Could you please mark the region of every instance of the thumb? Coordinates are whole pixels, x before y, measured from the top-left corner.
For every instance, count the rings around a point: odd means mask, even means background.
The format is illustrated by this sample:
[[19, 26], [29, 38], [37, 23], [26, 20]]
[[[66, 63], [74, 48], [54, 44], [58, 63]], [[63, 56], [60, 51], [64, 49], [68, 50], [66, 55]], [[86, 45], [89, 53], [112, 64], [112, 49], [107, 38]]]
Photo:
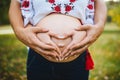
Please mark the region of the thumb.
[[33, 32], [37, 33], [41, 33], [48, 32], [48, 29], [38, 27], [34, 27], [32, 28]]
[[89, 29], [90, 29], [90, 25], [86, 24], [85, 25], [81, 25], [80, 27], [74, 29], [77, 31], [85, 31]]

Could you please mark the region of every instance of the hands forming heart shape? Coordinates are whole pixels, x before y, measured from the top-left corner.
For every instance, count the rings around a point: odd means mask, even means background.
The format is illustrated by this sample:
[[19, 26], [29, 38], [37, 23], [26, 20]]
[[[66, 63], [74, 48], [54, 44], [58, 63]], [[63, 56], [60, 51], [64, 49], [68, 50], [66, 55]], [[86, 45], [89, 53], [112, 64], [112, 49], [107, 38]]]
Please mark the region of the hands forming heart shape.
[[76, 31], [75, 29], [79, 27], [80, 27], [81, 24], [79, 20], [75, 18], [68, 16], [57, 14], [53, 14], [55, 15], [51, 15], [44, 18], [35, 26], [40, 26], [42, 28], [50, 30], [46, 33], [38, 33], [37, 36], [39, 39], [40, 40], [45, 43], [49, 45], [51, 45], [55, 47], [56, 49], [55, 53], [58, 58], [59, 61], [64, 61], [64, 57], [69, 55], [70, 53], [71, 52], [65, 53], [64, 53], [66, 49], [68, 46], [72, 46], [73, 44], [77, 44], [79, 42], [86, 36], [86, 32], [84, 31]]

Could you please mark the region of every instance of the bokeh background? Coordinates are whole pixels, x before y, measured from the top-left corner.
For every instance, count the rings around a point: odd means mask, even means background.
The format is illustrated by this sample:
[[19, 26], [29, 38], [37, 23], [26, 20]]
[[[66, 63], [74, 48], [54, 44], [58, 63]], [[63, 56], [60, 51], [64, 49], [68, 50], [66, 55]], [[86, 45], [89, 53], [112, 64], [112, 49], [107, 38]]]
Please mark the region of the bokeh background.
[[[97, 41], [89, 48], [90, 51], [95, 63], [95, 67], [94, 69], [90, 71], [90, 80], [120, 80], [120, 0], [106, 0], [106, 4], [108, 8], [108, 11], [107, 20], [104, 31]], [[8, 11], [10, 2], [10, 0], [0, 0], [0, 80], [26, 80], [26, 66], [27, 50], [26, 46], [17, 39], [13, 32], [11, 27], [9, 23], [8, 15]], [[104, 12], [103, 13], [104, 15]]]

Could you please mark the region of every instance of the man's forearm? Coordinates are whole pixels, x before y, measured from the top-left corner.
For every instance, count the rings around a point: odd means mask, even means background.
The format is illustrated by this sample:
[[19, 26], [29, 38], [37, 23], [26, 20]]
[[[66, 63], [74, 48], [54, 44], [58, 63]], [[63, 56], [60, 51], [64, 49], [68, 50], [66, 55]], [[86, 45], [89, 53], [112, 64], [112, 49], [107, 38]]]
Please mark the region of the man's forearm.
[[13, 29], [16, 34], [17, 34], [17, 33], [20, 29], [24, 28], [23, 21], [20, 9], [20, 4], [16, 1], [18, 0], [11, 0], [11, 2], [9, 10], [9, 18]]
[[104, 25], [106, 21], [107, 10], [106, 5], [104, 1], [105, 0], [96, 0], [95, 3], [95, 19], [94, 17], [95, 24], [99, 24], [104, 27]]

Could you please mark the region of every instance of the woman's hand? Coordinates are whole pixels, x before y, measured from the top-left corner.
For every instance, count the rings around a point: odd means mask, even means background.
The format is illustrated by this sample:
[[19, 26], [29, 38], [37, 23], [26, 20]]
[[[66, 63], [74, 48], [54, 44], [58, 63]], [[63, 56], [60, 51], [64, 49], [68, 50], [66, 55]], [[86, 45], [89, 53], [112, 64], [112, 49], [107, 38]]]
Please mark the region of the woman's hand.
[[56, 53], [56, 48], [55, 47], [48, 44], [46, 44], [40, 41], [37, 37], [37, 33], [45, 33], [49, 31], [45, 29], [42, 29], [42, 28], [35, 26], [37, 27], [30, 26], [32, 25], [27, 25], [26, 28], [20, 28], [16, 33], [16, 35], [20, 41], [21, 41], [28, 46], [34, 50], [38, 53], [49, 57], [55, 58], [59, 55]]
[[75, 55], [80, 54], [86, 50], [90, 45], [96, 41], [101, 34], [103, 30], [104, 27], [101, 25], [94, 25], [88, 24], [86, 25], [82, 25], [77, 29], [74, 30], [79, 31], [86, 31], [87, 35], [86, 36], [82, 41], [78, 43], [79, 42], [75, 42], [73, 43], [68, 45], [68, 46], [62, 54], [67, 54], [63, 57], [66, 58], [69, 56], [71, 56]]
[[[94, 21], [95, 25], [89, 25], [91, 24], [83, 25], [78, 29], [75, 30], [80, 31], [85, 30], [87, 33], [86, 39], [85, 37], [84, 40], [83, 40], [79, 43], [74, 43], [67, 47], [65, 51], [64, 50], [63, 54], [69, 53], [69, 56], [76, 55], [74, 54], [79, 54], [86, 50], [93, 42], [95, 42], [102, 32], [104, 28], [104, 25], [106, 21], [107, 13], [107, 8], [105, 3], [104, 0], [96, 0], [95, 3], [95, 10]], [[104, 15], [103, 13], [104, 11]]]

